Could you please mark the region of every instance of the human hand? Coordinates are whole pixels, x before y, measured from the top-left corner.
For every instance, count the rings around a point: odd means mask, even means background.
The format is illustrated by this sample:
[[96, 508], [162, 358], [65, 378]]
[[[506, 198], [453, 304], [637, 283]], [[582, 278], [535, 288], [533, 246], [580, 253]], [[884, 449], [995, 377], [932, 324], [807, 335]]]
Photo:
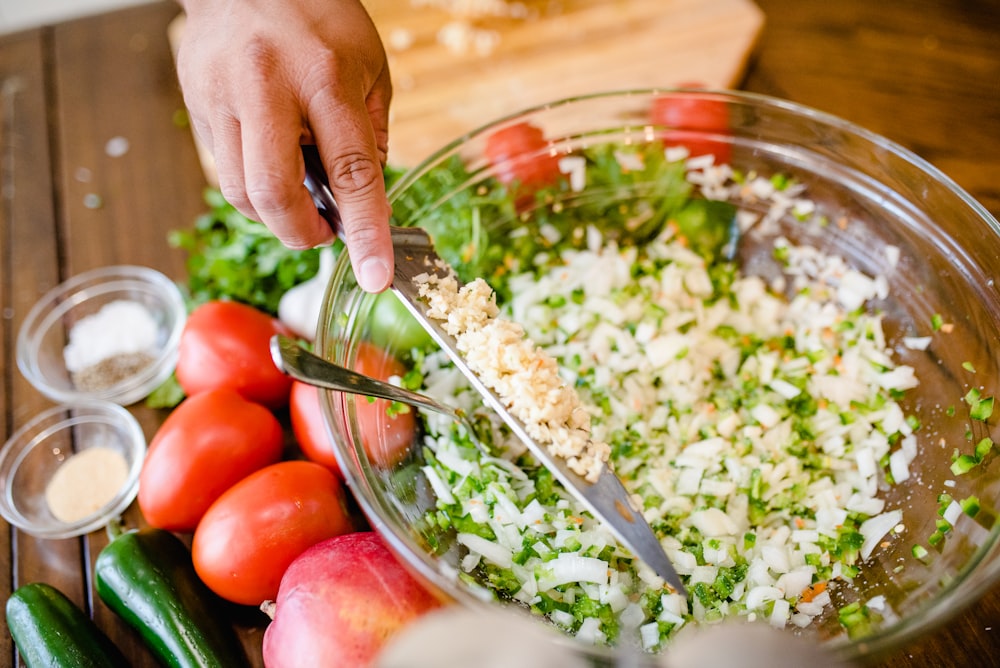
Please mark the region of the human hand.
[[222, 195], [243, 214], [265, 224], [287, 247], [301, 249], [331, 243], [335, 235], [317, 211], [305, 186], [301, 144], [317, 144], [341, 215], [355, 273], [362, 288], [375, 293], [387, 288], [392, 278], [393, 258], [388, 226], [390, 208], [386, 199], [382, 170], [388, 151], [388, 112], [392, 89], [384, 49], [374, 25], [358, 0], [239, 0], [179, 0], [188, 16], [177, 56], [178, 75], [194, 130], [214, 156]]

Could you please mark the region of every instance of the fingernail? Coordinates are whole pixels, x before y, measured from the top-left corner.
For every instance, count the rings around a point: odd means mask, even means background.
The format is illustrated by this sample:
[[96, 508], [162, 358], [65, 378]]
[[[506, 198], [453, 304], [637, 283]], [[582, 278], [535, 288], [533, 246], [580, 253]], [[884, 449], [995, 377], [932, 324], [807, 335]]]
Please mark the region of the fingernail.
[[388, 285], [390, 278], [388, 265], [380, 259], [376, 258], [368, 258], [362, 262], [359, 271], [358, 281], [363, 290], [374, 292], [380, 291]]

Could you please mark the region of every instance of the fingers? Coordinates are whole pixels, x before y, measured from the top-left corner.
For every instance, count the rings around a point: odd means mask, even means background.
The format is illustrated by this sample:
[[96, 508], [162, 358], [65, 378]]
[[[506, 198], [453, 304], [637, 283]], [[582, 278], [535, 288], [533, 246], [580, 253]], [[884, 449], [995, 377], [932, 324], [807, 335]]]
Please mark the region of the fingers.
[[366, 100], [366, 107], [373, 130], [380, 162], [384, 166], [387, 160], [388, 152], [388, 137], [389, 111], [392, 94], [391, 80], [389, 71], [386, 66], [381, 71], [371, 91]]
[[[204, 3], [200, 12], [189, 12], [185, 38], [178, 55], [178, 70], [195, 131], [214, 156], [222, 195], [245, 216], [263, 222], [287, 247], [299, 249], [330, 243], [335, 235], [317, 211], [305, 186], [300, 142], [311, 141], [318, 145], [343, 222], [344, 232], [358, 281], [363, 289], [378, 293], [392, 282], [393, 257], [388, 225], [390, 210], [385, 194], [383, 171], [388, 152], [388, 110], [392, 91], [383, 47], [362, 5], [354, 0], [338, 3], [302, 1], [273, 8], [267, 5], [250, 9], [240, 3]], [[239, 22], [242, 29], [234, 34], [230, 28]]]
[[243, 155], [241, 146], [242, 126], [235, 117], [216, 119], [209, 132], [210, 138], [208, 145], [213, 154], [219, 188], [224, 198], [241, 213], [252, 220], [261, 220], [246, 195], [246, 187], [243, 169]]
[[387, 70], [383, 70], [384, 76], [380, 75], [369, 91], [349, 75], [328, 79], [340, 82], [336, 87], [326, 87], [310, 98], [309, 115], [311, 127], [327, 172], [331, 190], [338, 204], [355, 276], [363, 290], [379, 293], [390, 285], [393, 273], [393, 251], [388, 225], [391, 210], [386, 198], [383, 169], [388, 149], [388, 105], [391, 94]]
[[188, 29], [185, 34], [177, 55], [177, 70], [190, 120], [197, 137], [212, 157], [220, 191], [225, 199], [244, 215], [254, 220], [261, 220], [246, 195], [245, 179], [243, 171], [242, 130], [237, 109], [231, 105], [235, 97], [228, 86], [234, 80], [230, 71], [210, 58], [199, 53], [198, 48], [203, 45], [204, 38], [194, 35], [195, 31]]
[[245, 105], [241, 111], [244, 130], [241, 143], [235, 144], [242, 148], [246, 198], [259, 217], [283, 244], [292, 249], [303, 249], [331, 243], [336, 235], [319, 214], [304, 184], [304, 169], [300, 146], [302, 121], [301, 113], [286, 103], [261, 95]]
[[328, 244], [334, 239], [334, 233], [318, 213], [303, 183], [304, 171], [300, 149], [304, 115], [291, 88], [271, 64], [266, 49], [257, 49], [241, 73], [239, 89], [256, 91], [256, 95], [230, 94], [215, 102], [208, 113], [192, 114], [195, 131], [213, 154], [221, 193], [244, 216], [264, 223], [288, 248], [303, 249]]
[[217, 148], [214, 134], [209, 123], [204, 120], [202, 116], [196, 116], [194, 110], [190, 109], [191, 122], [197, 137], [205, 149], [211, 154], [218, 187], [224, 198], [245, 216], [253, 220], [260, 220], [245, 194], [245, 182], [243, 176], [242, 151], [232, 149], [239, 146], [240, 130], [238, 121], [234, 118], [217, 122], [219, 140]]
[[331, 190], [338, 205], [355, 275], [362, 289], [371, 292], [381, 292], [391, 284], [393, 268], [393, 254], [388, 224], [391, 211], [385, 193], [382, 163], [374, 132], [364, 106], [338, 112], [335, 118], [314, 125], [314, 133], [326, 168]]

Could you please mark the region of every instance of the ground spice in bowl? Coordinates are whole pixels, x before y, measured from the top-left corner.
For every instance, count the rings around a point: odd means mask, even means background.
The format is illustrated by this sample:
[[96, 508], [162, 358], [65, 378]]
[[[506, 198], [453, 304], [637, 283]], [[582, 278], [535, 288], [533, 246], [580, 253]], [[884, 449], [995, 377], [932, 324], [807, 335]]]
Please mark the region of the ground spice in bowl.
[[155, 361], [158, 329], [155, 319], [143, 305], [135, 301], [122, 299], [105, 304], [100, 310], [79, 320], [70, 330], [68, 343], [64, 350], [65, 363], [75, 386], [83, 391], [98, 391], [111, 387], [143, 370]]
[[96, 445], [71, 456], [57, 469], [46, 487], [45, 498], [49, 510], [56, 519], [67, 524], [79, 521], [99, 511], [114, 498], [126, 483], [128, 476], [128, 463], [121, 453], [111, 448]]
[[140, 372], [155, 361], [155, 357], [147, 352], [135, 352], [133, 353], [123, 353], [103, 359], [77, 372], [71, 375], [74, 386], [83, 391], [94, 392], [106, 389]]

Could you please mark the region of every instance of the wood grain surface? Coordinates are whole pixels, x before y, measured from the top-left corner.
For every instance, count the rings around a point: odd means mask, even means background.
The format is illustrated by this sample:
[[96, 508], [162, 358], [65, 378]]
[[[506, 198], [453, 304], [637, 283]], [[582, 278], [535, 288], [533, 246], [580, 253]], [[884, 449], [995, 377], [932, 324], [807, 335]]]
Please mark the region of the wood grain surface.
[[[524, 17], [490, 16], [469, 17], [439, 8], [447, 2], [426, 2], [417, 10], [413, 0], [364, 0], [385, 43], [395, 93], [390, 113], [390, 163], [410, 168], [447, 143], [493, 119], [553, 100], [601, 91], [697, 84], [722, 89], [738, 84], [764, 22], [763, 12], [750, 0], [576, 0], [567, 3], [536, 0], [517, 4], [528, 12]], [[481, 53], [474, 44], [456, 46], [441, 34], [460, 24], [469, 35], [490, 34], [490, 47]], [[197, 143], [207, 181], [217, 183], [215, 166], [210, 153]], [[185, 16], [178, 16], [167, 29], [175, 51], [184, 30]]]
[[[685, 82], [698, 82], [711, 87], [731, 87], [743, 76], [747, 58], [763, 24], [763, 13], [749, 0], [577, 0], [570, 2], [527, 2], [528, 18], [487, 18], [460, 22], [469, 29], [495, 35], [496, 43], [482, 54], [473, 46], [448, 48], [452, 41], [441, 37], [442, 30], [456, 22], [445, 10], [413, 10], [410, 0], [368, 0], [366, 4], [386, 41], [395, 92], [390, 125], [390, 160], [410, 167], [448, 141], [495, 118], [556, 99], [607, 90], [678, 85]], [[399, 34], [413, 42], [404, 48], [393, 47]]]
[[[167, 231], [188, 226], [206, 208], [201, 199], [205, 180], [189, 129], [175, 125], [175, 116], [183, 107], [165, 29], [178, 12], [170, 2], [156, 4], [0, 37], [0, 379], [0, 426], [5, 437], [48, 404], [21, 376], [13, 359], [16, 331], [32, 303], [57, 282], [86, 269], [117, 263], [144, 264], [183, 280], [183, 257], [166, 244]], [[994, 0], [901, 0], [884, 3], [856, 0], [806, 4], [795, 0], [757, 0], [765, 18], [751, 55], [731, 85], [789, 99], [845, 118], [896, 141], [935, 164], [996, 215], [1000, 215], [1000, 8]], [[137, 638], [95, 598], [91, 576], [93, 558], [107, 540], [100, 531], [78, 540], [40, 541], [4, 525], [0, 538], [0, 596], [5, 600], [15, 586], [38, 579], [56, 585], [92, 614], [138, 667], [156, 665]], [[1000, 666], [1000, 588], [994, 587], [934, 632], [887, 656], [873, 657], [870, 664], [894, 668], [926, 666]], [[227, 609], [248, 650], [250, 665], [262, 665], [259, 648], [266, 621], [256, 610]], [[138, 405], [131, 408], [150, 439], [165, 415]], [[16, 655], [9, 635], [0, 632], [0, 665], [15, 665]], [[420, 94], [397, 85], [397, 107], [417, 106]], [[105, 144], [117, 136], [129, 141], [126, 155], [109, 156]], [[705, 78], [703, 63], [689, 63], [691, 70], [670, 77]], [[101, 207], [87, 207], [88, 195], [100, 196]], [[134, 506], [126, 520], [142, 523]]]

